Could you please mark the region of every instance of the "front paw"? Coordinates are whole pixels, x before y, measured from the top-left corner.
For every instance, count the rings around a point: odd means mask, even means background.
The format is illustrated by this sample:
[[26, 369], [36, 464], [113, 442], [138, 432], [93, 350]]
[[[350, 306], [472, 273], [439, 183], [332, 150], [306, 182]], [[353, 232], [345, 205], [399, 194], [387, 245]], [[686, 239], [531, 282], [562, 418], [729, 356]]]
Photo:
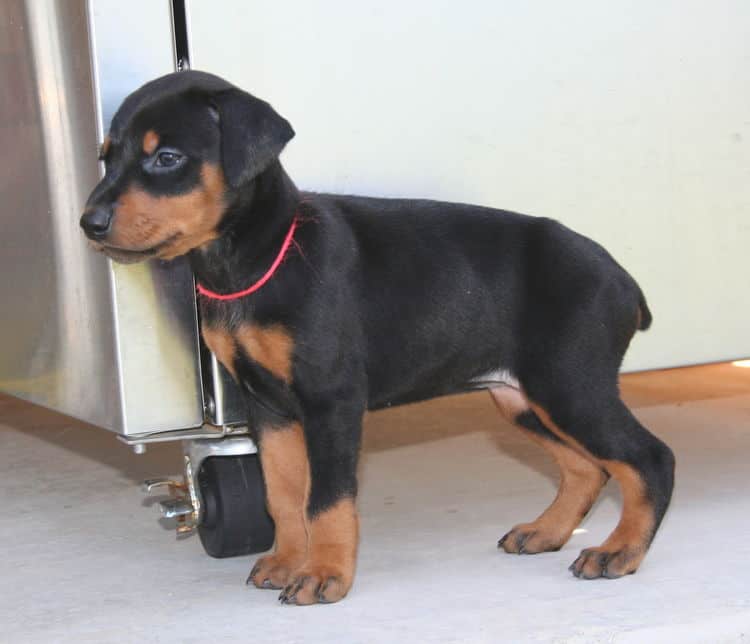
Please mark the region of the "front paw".
[[623, 545], [619, 549], [600, 547], [584, 549], [569, 568], [573, 575], [579, 578], [586, 579], [606, 578], [613, 579], [634, 573], [637, 569], [645, 554], [645, 550], [636, 546]]
[[286, 587], [292, 578], [292, 573], [304, 562], [304, 555], [300, 555], [292, 553], [274, 553], [274, 554], [263, 556], [256, 562], [247, 579], [246, 584], [254, 584], [257, 588], [272, 589], [281, 589]]
[[318, 603], [331, 603], [336, 602], [345, 597], [352, 583], [341, 570], [323, 565], [305, 566], [294, 573], [293, 577], [279, 596], [280, 603], [287, 604], [306, 605]]
[[508, 553], [519, 554], [534, 554], [559, 550], [567, 540], [569, 534], [553, 527], [547, 526], [538, 522], [519, 524], [502, 537], [498, 543], [498, 547]]

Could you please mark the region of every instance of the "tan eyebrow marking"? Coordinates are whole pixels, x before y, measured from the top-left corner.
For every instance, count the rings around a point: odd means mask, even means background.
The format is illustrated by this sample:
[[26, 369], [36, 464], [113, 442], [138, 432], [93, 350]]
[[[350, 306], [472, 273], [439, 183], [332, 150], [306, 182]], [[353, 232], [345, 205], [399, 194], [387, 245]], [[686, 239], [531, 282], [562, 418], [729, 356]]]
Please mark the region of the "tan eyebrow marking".
[[156, 149], [159, 144], [159, 137], [157, 133], [152, 130], [148, 130], [145, 134], [143, 140], [143, 150], [145, 154], [150, 155], [154, 153]]

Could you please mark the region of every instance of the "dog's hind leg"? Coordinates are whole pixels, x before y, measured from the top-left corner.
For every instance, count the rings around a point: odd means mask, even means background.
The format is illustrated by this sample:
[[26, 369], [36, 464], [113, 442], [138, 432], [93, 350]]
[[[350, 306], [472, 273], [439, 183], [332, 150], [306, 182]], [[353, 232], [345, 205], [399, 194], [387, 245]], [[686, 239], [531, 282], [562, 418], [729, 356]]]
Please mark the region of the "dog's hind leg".
[[600, 547], [584, 549], [570, 568], [575, 576], [588, 579], [600, 577], [616, 578], [635, 571], [644, 557], [659, 526], [670, 501], [674, 479], [674, 456], [669, 447], [645, 429], [620, 400], [616, 384], [616, 374], [608, 377], [606, 372], [584, 374], [578, 371], [576, 379], [562, 377], [561, 373], [527, 377], [523, 381], [524, 391], [535, 414], [550, 431], [569, 446], [592, 459], [618, 482], [622, 492], [623, 506], [621, 518], [616, 528]]
[[560, 469], [560, 480], [557, 496], [550, 506], [533, 522], [516, 525], [499, 540], [498, 547], [509, 553], [530, 554], [559, 550], [568, 540], [572, 533], [591, 508], [608, 477], [605, 470], [567, 445], [545, 426], [531, 409], [526, 399], [520, 391], [512, 387], [502, 387], [489, 390], [502, 415], [550, 453]]

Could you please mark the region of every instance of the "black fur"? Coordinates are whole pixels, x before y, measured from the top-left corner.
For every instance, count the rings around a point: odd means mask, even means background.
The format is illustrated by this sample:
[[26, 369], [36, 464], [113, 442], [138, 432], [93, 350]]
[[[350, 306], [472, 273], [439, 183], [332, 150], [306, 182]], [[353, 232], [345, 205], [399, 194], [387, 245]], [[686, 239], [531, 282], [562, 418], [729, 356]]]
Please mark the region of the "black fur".
[[[302, 420], [312, 475], [308, 512], [313, 516], [345, 495], [356, 495], [356, 466], [364, 411], [464, 390], [472, 379], [502, 367], [516, 376], [529, 399], [548, 410], [557, 425], [596, 458], [627, 462], [643, 475], [659, 523], [671, 496], [673, 464], [671, 450], [645, 430], [620, 401], [617, 382], [622, 358], [637, 328], [647, 329], [652, 318], [638, 284], [601, 246], [552, 220], [470, 205], [423, 200], [383, 199], [299, 192], [276, 158], [294, 131], [271, 107], [215, 78], [192, 71], [153, 81], [127, 100], [113, 123], [113, 154], [123, 165], [121, 138], [128, 129], [139, 142], [138, 119], [175, 140], [195, 160], [221, 164], [228, 182], [220, 238], [188, 255], [197, 279], [208, 288], [223, 293], [238, 291], [255, 282], [271, 265], [295, 216], [299, 223], [292, 248], [272, 280], [253, 295], [231, 303], [200, 298], [202, 322], [229, 325], [248, 319], [261, 326], [282, 325], [294, 338], [293, 377], [287, 384], [245, 355], [238, 356], [238, 377], [246, 391], [251, 420], [264, 431], [291, 418]], [[554, 440], [560, 440], [530, 413], [521, 424]], [[115, 198], [118, 182], [114, 178], [106, 190], [93, 193], [92, 202]], [[127, 178], [158, 194], [163, 188], [134, 173]], [[195, 183], [195, 174], [186, 171], [177, 191]]]
[[267, 168], [280, 154], [286, 144], [295, 135], [291, 125], [274, 111], [269, 104], [237, 89], [232, 89], [214, 94], [212, 103], [216, 107], [220, 130], [221, 152], [221, 160], [225, 178], [231, 187], [236, 188], [254, 178]]
[[515, 419], [515, 423], [521, 427], [526, 429], [542, 438], [558, 443], [562, 443], [562, 440], [545, 426], [536, 414], [532, 410], [527, 410], [519, 414]]

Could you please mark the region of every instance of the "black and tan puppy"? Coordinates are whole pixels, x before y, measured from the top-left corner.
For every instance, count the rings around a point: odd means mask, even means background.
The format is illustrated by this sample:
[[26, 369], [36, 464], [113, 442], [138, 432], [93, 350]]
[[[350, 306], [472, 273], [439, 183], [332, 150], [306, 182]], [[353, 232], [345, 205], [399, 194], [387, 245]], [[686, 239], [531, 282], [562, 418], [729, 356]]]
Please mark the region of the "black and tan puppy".
[[118, 262], [188, 255], [201, 289], [200, 308], [204, 341], [246, 392], [249, 416], [257, 437], [277, 539], [274, 553], [258, 560], [249, 579], [259, 587], [281, 588], [283, 601], [300, 604], [337, 601], [347, 594], [354, 577], [358, 538], [356, 469], [364, 411], [461, 391], [475, 381], [486, 381], [501, 413], [552, 453], [561, 469], [561, 485], [555, 502], [535, 521], [515, 526], [498, 544], [508, 553], [534, 553], [560, 549], [590, 508], [609, 475], [621, 485], [624, 504], [620, 523], [601, 546], [584, 550], [570, 568], [578, 578], [616, 577], [634, 572], [644, 557], [671, 499], [674, 464], [673, 452], [641, 425], [619, 398], [618, 369], [634, 332], [649, 327], [651, 316], [639, 287], [602, 247], [554, 221], [469, 205], [417, 200], [391, 200], [299, 192], [277, 159], [294, 132], [289, 124], [266, 103], [212, 75], [192, 71], [168, 75], [147, 84], [128, 97], [115, 116], [101, 152], [107, 173], [91, 195], [80, 223], [97, 248]]

